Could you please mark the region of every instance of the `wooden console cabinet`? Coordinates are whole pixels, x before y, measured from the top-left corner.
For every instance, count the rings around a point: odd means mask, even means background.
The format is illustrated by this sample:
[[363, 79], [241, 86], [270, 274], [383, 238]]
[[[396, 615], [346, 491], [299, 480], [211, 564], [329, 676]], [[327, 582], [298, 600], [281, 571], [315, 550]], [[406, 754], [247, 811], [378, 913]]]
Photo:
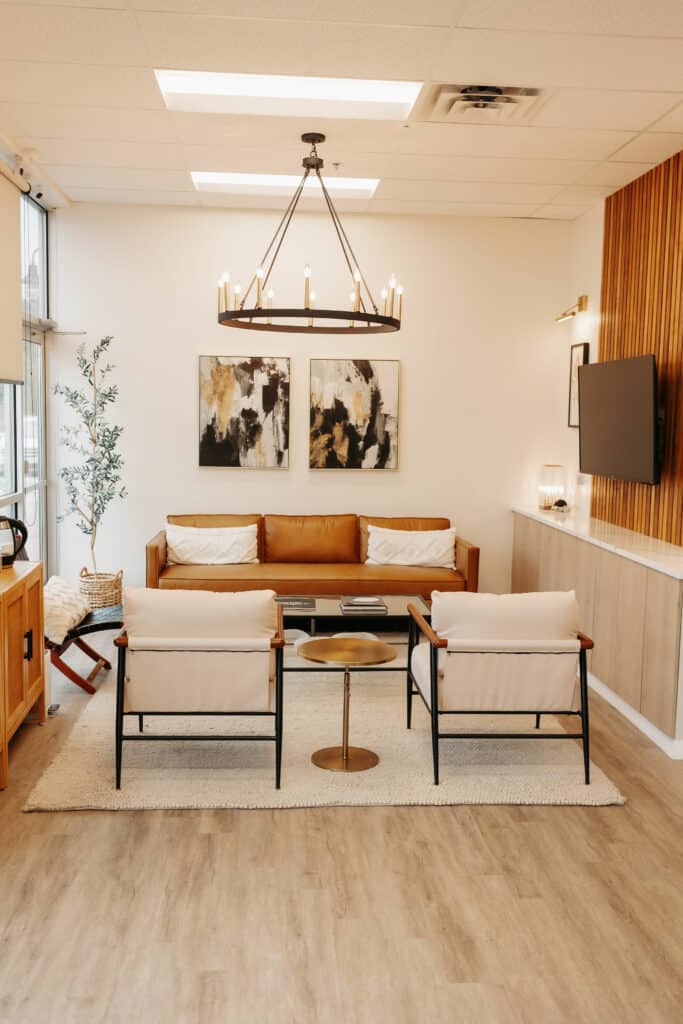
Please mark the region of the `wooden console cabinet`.
[[12, 566], [0, 570], [0, 790], [8, 785], [8, 751], [10, 739], [31, 710], [35, 708], [40, 722], [46, 720], [44, 659], [43, 654], [43, 584], [41, 563], [17, 562]]
[[683, 600], [683, 549], [594, 519], [580, 523], [560, 513], [535, 513], [525, 510], [514, 510], [512, 590], [516, 592], [575, 589], [580, 609], [580, 629], [592, 638], [596, 646], [589, 656], [589, 669], [594, 677], [667, 736], [676, 739], [682, 734], [679, 701], [679, 679], [681, 675], [681, 631]]

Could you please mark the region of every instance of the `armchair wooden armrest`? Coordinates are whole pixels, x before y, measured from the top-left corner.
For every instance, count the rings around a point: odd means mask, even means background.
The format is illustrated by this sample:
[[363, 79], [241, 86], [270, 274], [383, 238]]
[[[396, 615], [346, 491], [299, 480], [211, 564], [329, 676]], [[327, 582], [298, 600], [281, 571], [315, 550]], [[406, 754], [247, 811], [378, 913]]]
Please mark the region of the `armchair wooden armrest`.
[[456, 567], [465, 577], [467, 592], [477, 592], [478, 588], [478, 581], [480, 548], [456, 534], [455, 549], [455, 561]]
[[584, 634], [580, 632], [576, 635], [581, 644], [581, 650], [591, 650], [594, 648], [594, 644], [593, 640]]
[[128, 647], [128, 638], [126, 633], [124, 632], [114, 639], [114, 645], [118, 647]]
[[284, 648], [285, 642], [283, 620], [283, 609], [281, 605], [277, 605], [277, 612], [278, 622], [277, 631], [271, 642], [271, 649]]
[[439, 638], [430, 625], [426, 621], [423, 616], [414, 605], [409, 603], [407, 607], [409, 614], [419, 629], [426, 637], [432, 646], [445, 649], [448, 645], [448, 640]]
[[146, 587], [151, 588], [158, 589], [161, 571], [165, 568], [167, 560], [167, 547], [165, 530], [162, 530], [146, 544]]

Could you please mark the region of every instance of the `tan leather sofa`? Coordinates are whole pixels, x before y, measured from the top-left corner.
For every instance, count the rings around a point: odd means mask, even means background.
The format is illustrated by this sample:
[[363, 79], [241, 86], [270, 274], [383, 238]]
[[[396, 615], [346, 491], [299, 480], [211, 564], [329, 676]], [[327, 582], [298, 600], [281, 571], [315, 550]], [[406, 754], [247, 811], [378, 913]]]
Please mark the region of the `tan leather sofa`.
[[259, 564], [202, 565], [167, 564], [165, 530], [158, 533], [146, 546], [147, 586], [155, 588], [200, 589], [219, 591], [237, 591], [255, 589], [273, 589], [279, 594], [337, 595], [388, 594], [430, 595], [432, 591], [477, 591], [478, 584], [479, 547], [456, 536], [456, 569], [365, 565], [369, 524], [394, 529], [445, 529], [451, 525], [446, 517], [370, 517], [351, 514], [335, 515], [266, 515], [200, 514], [167, 516], [170, 524], [200, 527], [258, 525]]

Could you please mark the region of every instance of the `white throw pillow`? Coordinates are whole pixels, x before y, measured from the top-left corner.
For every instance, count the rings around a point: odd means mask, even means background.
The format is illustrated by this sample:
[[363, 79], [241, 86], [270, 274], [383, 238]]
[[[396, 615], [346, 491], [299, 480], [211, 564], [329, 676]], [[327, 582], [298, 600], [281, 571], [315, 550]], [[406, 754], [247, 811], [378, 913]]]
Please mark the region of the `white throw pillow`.
[[62, 577], [52, 576], [44, 586], [44, 631], [49, 640], [56, 644], [61, 644], [69, 631], [80, 623], [90, 611], [89, 603], [84, 599], [78, 590]]
[[394, 530], [368, 525], [368, 554], [366, 565], [394, 565], [451, 568], [455, 568], [455, 529], [410, 531], [406, 530]]
[[257, 533], [257, 524], [239, 527], [202, 528], [180, 526], [170, 524], [166, 526], [167, 560], [169, 564], [237, 564], [258, 562]]

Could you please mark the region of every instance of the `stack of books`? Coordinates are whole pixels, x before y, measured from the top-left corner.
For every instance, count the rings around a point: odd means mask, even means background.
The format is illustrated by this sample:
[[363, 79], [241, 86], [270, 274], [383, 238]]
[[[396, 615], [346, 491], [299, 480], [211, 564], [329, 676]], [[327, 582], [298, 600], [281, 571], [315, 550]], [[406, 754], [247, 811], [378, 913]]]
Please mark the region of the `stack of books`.
[[300, 596], [285, 596], [276, 596], [276, 602], [282, 606], [285, 610], [296, 611], [314, 611], [316, 607], [316, 602], [314, 597]]
[[340, 599], [340, 605], [343, 614], [374, 615], [384, 615], [388, 613], [388, 608], [383, 598], [379, 596], [374, 596], [365, 595], [361, 596], [342, 596]]

